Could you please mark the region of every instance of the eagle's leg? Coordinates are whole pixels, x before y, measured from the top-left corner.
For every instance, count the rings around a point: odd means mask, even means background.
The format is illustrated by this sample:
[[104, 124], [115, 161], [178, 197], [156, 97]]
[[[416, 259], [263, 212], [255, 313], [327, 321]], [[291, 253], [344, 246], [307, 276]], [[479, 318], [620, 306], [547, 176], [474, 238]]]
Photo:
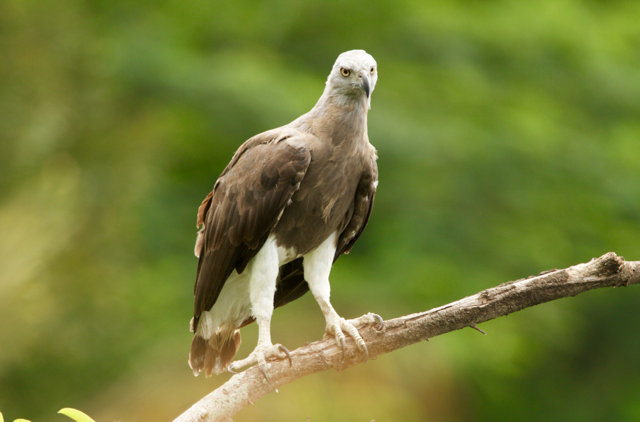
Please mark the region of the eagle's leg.
[[290, 354], [286, 348], [279, 344], [273, 345], [271, 340], [270, 323], [274, 307], [274, 297], [279, 267], [278, 254], [275, 239], [271, 236], [252, 260], [248, 264], [247, 269], [250, 274], [249, 293], [252, 310], [252, 315], [256, 320], [259, 327], [259, 334], [258, 343], [255, 349], [247, 358], [231, 363], [228, 368], [229, 372], [234, 372], [238, 369], [252, 365], [257, 363], [268, 382], [269, 380], [266, 372], [267, 366], [266, 359], [288, 357], [291, 365]]
[[350, 322], [339, 316], [330, 303], [330, 292], [329, 275], [335, 254], [336, 246], [336, 234], [334, 233], [316, 249], [304, 256], [303, 264], [305, 278], [314, 297], [318, 303], [325, 318], [326, 322], [326, 335], [334, 337], [339, 347], [341, 347], [344, 356], [346, 351], [345, 340], [345, 333], [351, 337], [356, 343], [359, 350], [363, 352], [368, 360], [368, 350], [364, 341], [360, 335], [356, 327]]

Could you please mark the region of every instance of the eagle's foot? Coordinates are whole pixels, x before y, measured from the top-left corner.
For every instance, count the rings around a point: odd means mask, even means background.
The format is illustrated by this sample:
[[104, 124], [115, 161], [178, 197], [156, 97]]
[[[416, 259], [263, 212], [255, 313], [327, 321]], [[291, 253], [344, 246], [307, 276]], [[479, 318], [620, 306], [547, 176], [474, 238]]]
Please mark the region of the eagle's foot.
[[291, 367], [292, 366], [292, 362], [290, 353], [287, 348], [280, 344], [273, 345], [269, 343], [258, 344], [252, 353], [247, 358], [233, 362], [228, 366], [227, 370], [232, 373], [237, 374], [237, 370], [257, 364], [268, 383], [270, 379], [267, 374], [267, 360], [274, 360], [288, 358]]
[[343, 354], [343, 360], [346, 356], [345, 333], [351, 337], [356, 343], [359, 350], [365, 354], [365, 363], [369, 357], [367, 346], [353, 323], [336, 315], [328, 318], [327, 317], [326, 336], [333, 336], [337, 344], [341, 349]]
[[384, 321], [380, 315], [372, 313], [368, 313], [358, 318], [346, 320], [357, 328], [363, 328], [367, 326], [372, 326], [377, 331], [382, 331], [384, 327]]

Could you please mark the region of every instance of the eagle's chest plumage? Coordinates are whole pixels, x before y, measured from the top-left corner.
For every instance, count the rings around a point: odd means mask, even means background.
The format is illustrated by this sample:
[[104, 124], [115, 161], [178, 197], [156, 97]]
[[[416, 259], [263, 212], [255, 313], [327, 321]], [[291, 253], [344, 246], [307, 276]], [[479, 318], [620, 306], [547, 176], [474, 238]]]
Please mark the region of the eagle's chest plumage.
[[323, 154], [319, 153], [313, 158], [306, 175], [300, 186], [299, 190], [292, 196], [290, 204], [285, 208], [279, 221], [274, 230], [275, 239], [278, 246], [295, 251], [295, 256], [301, 256], [315, 249], [325, 240], [336, 231], [338, 235], [344, 229], [346, 222], [351, 218], [355, 193], [362, 174], [364, 157], [352, 152], [348, 155], [338, 151]]

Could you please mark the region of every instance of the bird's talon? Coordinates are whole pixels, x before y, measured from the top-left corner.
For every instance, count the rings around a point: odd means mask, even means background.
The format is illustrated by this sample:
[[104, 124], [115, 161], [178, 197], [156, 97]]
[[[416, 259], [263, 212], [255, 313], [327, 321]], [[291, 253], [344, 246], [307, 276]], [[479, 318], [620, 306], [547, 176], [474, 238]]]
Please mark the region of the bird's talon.
[[374, 314], [372, 315], [375, 320], [378, 321], [379, 325], [376, 329], [376, 331], [381, 331], [384, 327], [384, 322], [381, 316], [377, 315], [378, 314]]
[[278, 348], [285, 353], [287, 358], [288, 358], [290, 365], [291, 368], [292, 366], [292, 359], [290, 353], [286, 347], [280, 344], [277, 344]]
[[227, 367], [227, 371], [234, 374], [238, 374], [239, 373], [235, 371], [233, 367], [233, 363], [231, 364]]
[[343, 359], [346, 355], [346, 346], [345, 339], [344, 337], [340, 337], [341, 349], [342, 349]]
[[263, 365], [261, 362], [258, 366], [263, 375], [268, 383], [270, 383], [270, 380], [268, 376], [265, 368], [266, 364]]

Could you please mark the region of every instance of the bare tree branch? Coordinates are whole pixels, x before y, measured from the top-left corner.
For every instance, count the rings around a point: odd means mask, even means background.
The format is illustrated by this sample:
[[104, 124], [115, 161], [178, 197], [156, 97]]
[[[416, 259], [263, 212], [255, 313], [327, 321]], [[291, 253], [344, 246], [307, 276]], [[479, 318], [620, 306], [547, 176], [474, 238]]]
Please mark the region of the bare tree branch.
[[[573, 266], [566, 269], [545, 271], [539, 275], [503, 284], [438, 308], [386, 321], [383, 331], [377, 331], [371, 327], [372, 315], [368, 314], [354, 321], [368, 347], [370, 359], [375, 359], [380, 355], [449, 332], [467, 327], [478, 329], [476, 324], [543, 303], [562, 298], [576, 295], [585, 291], [605, 287], [623, 287], [633, 284], [640, 284], [640, 261], [628, 262], [611, 252], [587, 263]], [[291, 353], [293, 364], [291, 368], [287, 359], [269, 363], [270, 382], [266, 381], [259, 369], [254, 367], [234, 376], [226, 383], [202, 399], [173, 422], [229, 422], [237, 412], [270, 392], [299, 378], [333, 368], [342, 370], [363, 362], [364, 358], [353, 343], [349, 345], [346, 358], [342, 358], [342, 352], [333, 339], [329, 338], [303, 346]]]

